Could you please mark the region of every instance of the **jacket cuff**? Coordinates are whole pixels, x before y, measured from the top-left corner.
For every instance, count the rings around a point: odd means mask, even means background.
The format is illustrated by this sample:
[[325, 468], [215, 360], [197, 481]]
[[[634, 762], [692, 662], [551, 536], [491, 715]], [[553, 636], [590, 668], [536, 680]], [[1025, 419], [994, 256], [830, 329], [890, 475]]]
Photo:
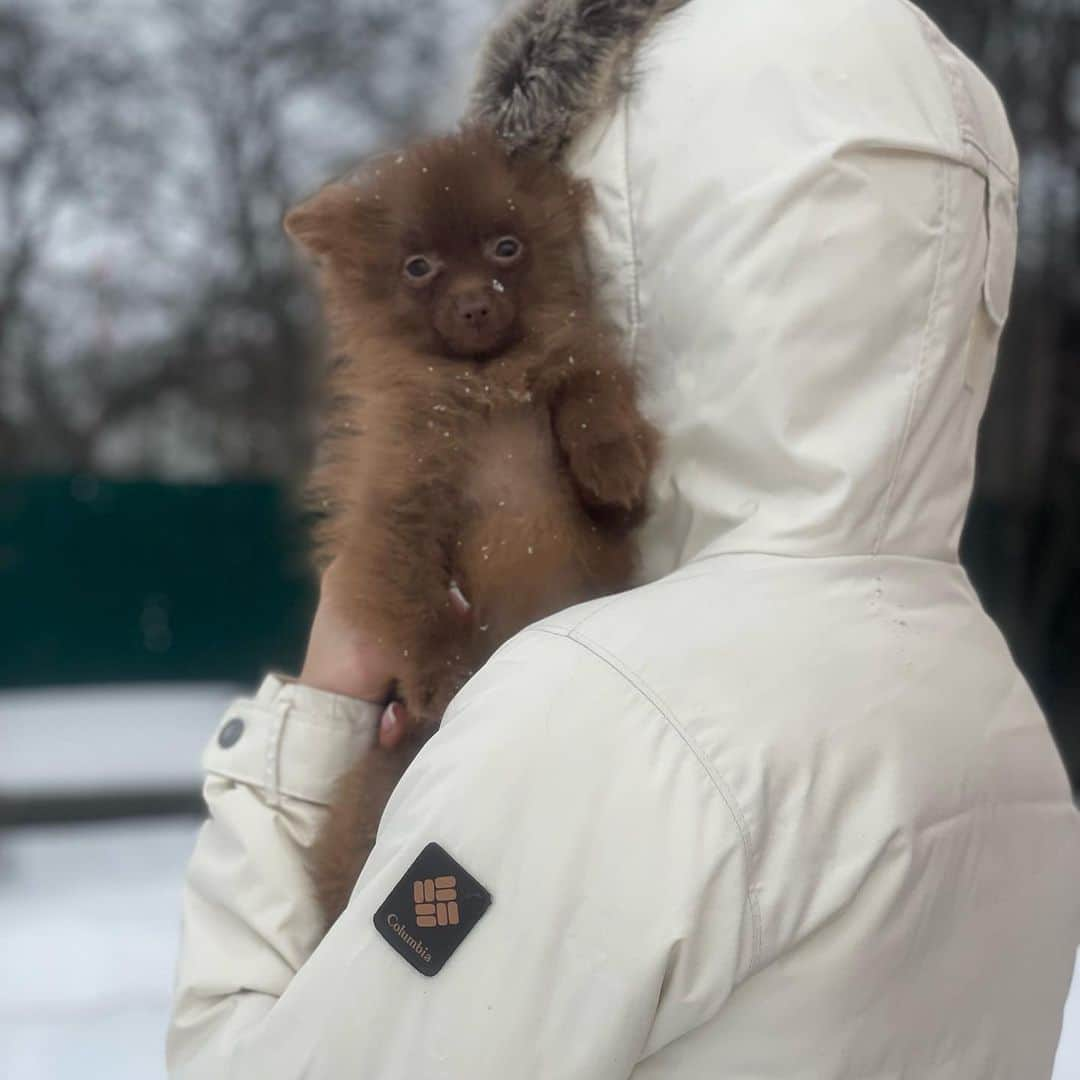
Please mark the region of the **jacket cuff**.
[[265, 679], [254, 699], [238, 699], [226, 712], [204, 752], [201, 765], [208, 774], [225, 777], [264, 791], [271, 804], [283, 796], [323, 805], [329, 804], [337, 780], [364, 754], [374, 746], [383, 705], [354, 699], [306, 687], [272, 674]]

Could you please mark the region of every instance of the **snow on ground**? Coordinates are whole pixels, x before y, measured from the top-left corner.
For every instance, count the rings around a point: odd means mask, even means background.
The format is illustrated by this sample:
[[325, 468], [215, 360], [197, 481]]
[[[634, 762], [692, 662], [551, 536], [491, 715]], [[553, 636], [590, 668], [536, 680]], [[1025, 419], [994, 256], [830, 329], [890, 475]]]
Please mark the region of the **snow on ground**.
[[118, 794], [128, 790], [199, 788], [201, 781], [199, 760], [202, 748], [237, 689], [226, 685], [208, 684], [175, 685], [154, 684], [143, 686], [82, 687], [0, 693], [0, 794], [9, 796], [27, 793], [105, 791]]
[[132, 823], [10, 829], [0, 837], [0, 955], [4, 960], [0, 985], [0, 1076], [8, 1080], [153, 1080], [164, 1077], [163, 1044], [178, 940], [180, 894], [184, 869], [196, 836], [197, 821], [161, 819]]
[[[198, 826], [196, 819], [160, 818], [111, 823], [11, 828], [0, 834], [0, 1073], [2, 1080], [155, 1080], [164, 1076], [163, 1043], [178, 942], [182, 880]], [[74, 688], [0, 693], [0, 797], [199, 790], [199, 755], [236, 690], [227, 686], [197, 684]]]

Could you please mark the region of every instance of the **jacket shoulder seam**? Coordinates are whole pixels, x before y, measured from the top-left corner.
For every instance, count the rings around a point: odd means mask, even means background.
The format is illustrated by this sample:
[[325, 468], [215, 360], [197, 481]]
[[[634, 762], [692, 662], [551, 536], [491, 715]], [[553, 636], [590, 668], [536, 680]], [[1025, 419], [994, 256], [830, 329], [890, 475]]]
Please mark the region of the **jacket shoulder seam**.
[[754, 972], [758, 967], [762, 953], [763, 937], [760, 910], [755, 889], [751, 884], [757, 859], [757, 853], [751, 829], [734, 793], [724, 779], [708, 761], [691, 736], [678, 721], [673, 711], [656, 691], [599, 644], [583, 635], [577, 627], [571, 629], [537, 626], [529, 631], [573, 641], [612, 670], [642, 698], [647, 701], [656, 713], [679, 738], [697, 761], [725, 806], [739, 834], [747, 869], [746, 878], [746, 904], [751, 916], [752, 940], [750, 963], [744, 977]]

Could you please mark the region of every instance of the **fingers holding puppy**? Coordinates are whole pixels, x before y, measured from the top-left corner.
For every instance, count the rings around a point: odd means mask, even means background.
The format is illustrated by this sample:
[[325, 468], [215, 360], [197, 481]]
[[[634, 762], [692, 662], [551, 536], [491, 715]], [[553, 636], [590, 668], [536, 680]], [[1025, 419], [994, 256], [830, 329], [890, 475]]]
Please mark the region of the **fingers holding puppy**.
[[[321, 582], [319, 603], [313, 621], [305, 658], [299, 681], [306, 686], [357, 699], [376, 702], [387, 701], [400, 675], [396, 668], [397, 657], [372, 635], [367, 634], [356, 622], [343, 592], [341, 566], [336, 560], [326, 571]], [[416, 725], [416, 720], [401, 701], [388, 702], [381, 716], [378, 735], [379, 746], [387, 750], [396, 749]], [[464, 626], [471, 617], [471, 605], [457, 584], [451, 581], [449, 588], [449, 608]]]

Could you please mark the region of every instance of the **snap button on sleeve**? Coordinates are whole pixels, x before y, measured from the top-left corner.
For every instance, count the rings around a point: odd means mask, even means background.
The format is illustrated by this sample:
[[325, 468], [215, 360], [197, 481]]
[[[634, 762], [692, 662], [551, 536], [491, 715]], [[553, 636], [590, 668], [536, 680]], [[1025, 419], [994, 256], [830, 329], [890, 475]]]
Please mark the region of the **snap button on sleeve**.
[[271, 804], [280, 798], [297, 799], [321, 805], [330, 804], [338, 780], [374, 746], [382, 706], [312, 690], [299, 694], [295, 685], [268, 675], [255, 700], [238, 699], [222, 715], [218, 723], [209, 733], [201, 762], [206, 773], [260, 790]]
[[227, 721], [218, 734], [218, 743], [220, 747], [227, 749], [235, 745], [239, 740], [243, 734], [245, 725], [243, 719], [239, 717], [233, 717]]

